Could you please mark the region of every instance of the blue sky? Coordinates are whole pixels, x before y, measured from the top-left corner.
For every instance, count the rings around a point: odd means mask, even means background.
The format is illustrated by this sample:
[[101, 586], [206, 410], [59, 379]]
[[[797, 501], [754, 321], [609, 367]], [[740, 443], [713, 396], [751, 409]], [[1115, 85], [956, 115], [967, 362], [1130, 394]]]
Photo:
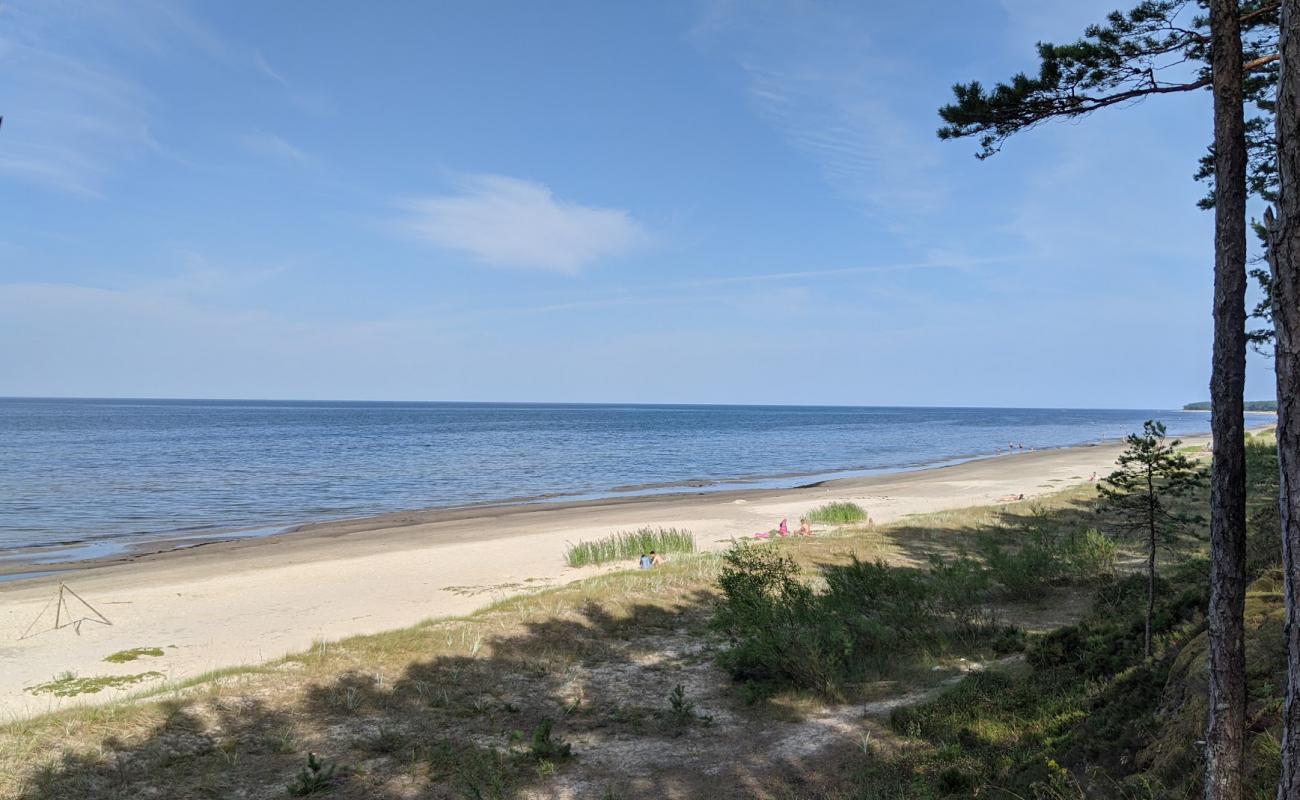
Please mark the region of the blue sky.
[[[1034, 66], [1033, 42], [1071, 38], [1113, 6], [1084, 0], [917, 0], [911, 3], [730, 2], [218, 3], [9, 0], [0, 18], [0, 395], [1165, 407], [1208, 397], [1212, 218], [1194, 207], [1204, 189], [1190, 178], [1210, 136], [1209, 95], [1179, 96], [1028, 133], [982, 164], [972, 142], [938, 142], [936, 110], [957, 80], [995, 80]], [[1252, 355], [1248, 396], [1273, 396], [1268, 361]]]

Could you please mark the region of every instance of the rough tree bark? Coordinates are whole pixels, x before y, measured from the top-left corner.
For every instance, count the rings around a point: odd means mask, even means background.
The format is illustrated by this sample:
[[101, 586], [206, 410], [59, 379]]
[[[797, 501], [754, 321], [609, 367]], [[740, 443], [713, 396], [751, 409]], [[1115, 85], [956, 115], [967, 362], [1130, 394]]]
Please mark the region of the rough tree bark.
[[1152, 630], [1155, 604], [1156, 582], [1156, 565], [1157, 525], [1155, 491], [1153, 472], [1153, 467], [1148, 464], [1146, 477], [1148, 504], [1147, 508], [1148, 544], [1148, 594], [1144, 630], [1144, 659], [1152, 658]]
[[1300, 797], [1300, 0], [1284, 0], [1281, 4], [1280, 37], [1281, 68], [1277, 92], [1276, 126], [1279, 174], [1278, 215], [1266, 214], [1269, 259], [1274, 283], [1273, 306], [1275, 333], [1275, 363], [1278, 409], [1279, 502], [1282, 533], [1288, 664], [1281, 749], [1281, 773], [1277, 796], [1281, 800]]
[[1243, 624], [1245, 587], [1245, 468], [1243, 399], [1245, 368], [1246, 214], [1246, 157], [1243, 100], [1243, 62], [1238, 3], [1234, 0], [1211, 0], [1210, 11], [1214, 108], [1215, 200], [1214, 335], [1211, 384], [1213, 453], [1210, 520], [1211, 534], [1210, 599], [1207, 617], [1210, 649], [1209, 696], [1204, 793], [1205, 800], [1242, 800], [1242, 771], [1246, 691]]

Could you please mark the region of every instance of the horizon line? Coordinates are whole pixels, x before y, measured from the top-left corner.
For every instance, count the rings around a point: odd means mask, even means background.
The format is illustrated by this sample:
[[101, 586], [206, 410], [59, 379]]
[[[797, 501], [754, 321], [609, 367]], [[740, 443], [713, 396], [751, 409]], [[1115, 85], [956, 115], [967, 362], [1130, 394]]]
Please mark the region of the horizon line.
[[[0, 401], [117, 401], [162, 402], [249, 403], [324, 403], [347, 404], [489, 405], [600, 407], [605, 406], [743, 408], [912, 409], [997, 410], [1128, 411], [1187, 411], [1185, 407], [1056, 406], [1052, 405], [1033, 406], [892, 404], [678, 402], [509, 400], [455, 400], [300, 398], [113, 396], [71, 395], [0, 395]], [[1190, 401], [1184, 405], [1207, 401]], [[1271, 402], [1248, 400], [1244, 402]]]

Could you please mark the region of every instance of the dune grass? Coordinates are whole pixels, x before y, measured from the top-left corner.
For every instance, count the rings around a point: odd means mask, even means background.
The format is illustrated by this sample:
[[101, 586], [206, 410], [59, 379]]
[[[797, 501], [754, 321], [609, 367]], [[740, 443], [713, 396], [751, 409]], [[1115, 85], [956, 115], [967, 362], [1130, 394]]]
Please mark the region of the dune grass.
[[634, 531], [617, 533], [596, 541], [582, 541], [569, 546], [564, 557], [569, 567], [579, 567], [635, 558], [644, 553], [654, 551], [660, 554], [671, 553], [692, 553], [696, 551], [695, 537], [690, 531], [673, 528], [657, 528], [645, 527]]
[[805, 515], [810, 522], [838, 525], [865, 521], [869, 518], [867, 512], [857, 504], [850, 502], [831, 502], [812, 510]]

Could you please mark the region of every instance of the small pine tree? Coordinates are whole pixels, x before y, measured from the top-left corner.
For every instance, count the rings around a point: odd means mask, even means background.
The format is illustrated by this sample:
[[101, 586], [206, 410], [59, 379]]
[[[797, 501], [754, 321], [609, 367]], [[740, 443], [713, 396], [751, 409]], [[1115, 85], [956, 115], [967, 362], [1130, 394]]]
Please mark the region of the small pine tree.
[[309, 752], [306, 765], [301, 768], [294, 782], [288, 785], [287, 789], [289, 794], [296, 797], [306, 796], [331, 790], [336, 782], [336, 765], [331, 762], [327, 762], [319, 758], [315, 752]]
[[1197, 517], [1179, 512], [1171, 507], [1172, 501], [1187, 494], [1197, 485], [1200, 473], [1193, 461], [1178, 452], [1180, 440], [1166, 441], [1166, 428], [1162, 422], [1149, 420], [1144, 425], [1144, 434], [1131, 434], [1126, 438], [1127, 448], [1118, 458], [1118, 469], [1102, 480], [1098, 487], [1104, 510], [1113, 528], [1124, 534], [1141, 536], [1146, 549], [1148, 593], [1144, 632], [1144, 657], [1152, 656], [1152, 629], [1156, 592], [1156, 560], [1158, 546], [1171, 544], [1178, 534], [1197, 521]]

